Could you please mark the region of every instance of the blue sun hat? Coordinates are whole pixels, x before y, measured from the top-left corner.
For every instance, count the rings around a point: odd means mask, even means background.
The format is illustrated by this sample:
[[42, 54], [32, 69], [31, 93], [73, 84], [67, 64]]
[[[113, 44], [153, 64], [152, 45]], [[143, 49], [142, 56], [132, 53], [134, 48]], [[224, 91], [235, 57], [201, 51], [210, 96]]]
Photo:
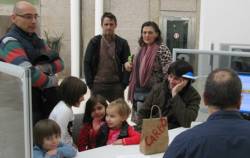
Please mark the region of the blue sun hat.
[[197, 76], [194, 76], [193, 72], [190, 72], [190, 71], [182, 75], [183, 78], [191, 79], [192, 80], [196, 80], [197, 78]]

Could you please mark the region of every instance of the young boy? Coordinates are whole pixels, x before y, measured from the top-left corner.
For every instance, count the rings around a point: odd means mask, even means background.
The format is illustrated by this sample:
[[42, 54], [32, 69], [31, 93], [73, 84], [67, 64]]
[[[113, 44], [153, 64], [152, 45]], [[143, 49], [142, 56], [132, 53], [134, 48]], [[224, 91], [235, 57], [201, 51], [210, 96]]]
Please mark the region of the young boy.
[[35, 124], [34, 129], [34, 143], [35, 145], [33, 149], [33, 158], [63, 158], [61, 157], [73, 158], [76, 154], [76, 150], [71, 145], [60, 143], [61, 131], [59, 125], [54, 121], [53, 120], [45, 119], [46, 120], [41, 120]]

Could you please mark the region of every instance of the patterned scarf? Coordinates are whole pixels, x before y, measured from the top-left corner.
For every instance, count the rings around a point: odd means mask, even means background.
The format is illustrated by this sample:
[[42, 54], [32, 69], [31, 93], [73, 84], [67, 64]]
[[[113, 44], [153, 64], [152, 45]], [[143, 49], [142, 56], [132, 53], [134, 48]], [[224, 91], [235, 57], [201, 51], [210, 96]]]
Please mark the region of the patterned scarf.
[[[133, 69], [132, 73], [130, 77], [129, 90], [128, 94], [128, 98], [130, 101], [134, 101], [133, 100], [134, 93], [136, 86], [142, 87], [145, 87], [148, 83], [150, 79], [154, 63], [157, 52], [159, 49], [159, 45], [155, 44], [151, 44], [153, 45], [142, 47], [139, 52], [135, 59], [133, 61]], [[137, 81], [137, 78], [139, 78], [139, 81]], [[139, 75], [138, 77], [136, 76]], [[138, 84], [140, 85], [137, 85]]]

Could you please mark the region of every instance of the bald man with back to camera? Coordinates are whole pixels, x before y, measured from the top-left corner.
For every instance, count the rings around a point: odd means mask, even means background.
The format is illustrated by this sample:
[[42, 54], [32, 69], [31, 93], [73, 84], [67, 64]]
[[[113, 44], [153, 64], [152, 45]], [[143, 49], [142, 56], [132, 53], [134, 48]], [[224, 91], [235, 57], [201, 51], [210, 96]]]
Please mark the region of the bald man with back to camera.
[[250, 136], [250, 122], [242, 118], [239, 111], [241, 103], [241, 95], [242, 87], [240, 79], [236, 73], [232, 70], [228, 69], [218, 69], [209, 74], [207, 79], [203, 96], [205, 105], [208, 106], [208, 111], [210, 115], [207, 120], [207, 121], [193, 128], [182, 133], [175, 138], [165, 153], [164, 158], [235, 158], [249, 158]]

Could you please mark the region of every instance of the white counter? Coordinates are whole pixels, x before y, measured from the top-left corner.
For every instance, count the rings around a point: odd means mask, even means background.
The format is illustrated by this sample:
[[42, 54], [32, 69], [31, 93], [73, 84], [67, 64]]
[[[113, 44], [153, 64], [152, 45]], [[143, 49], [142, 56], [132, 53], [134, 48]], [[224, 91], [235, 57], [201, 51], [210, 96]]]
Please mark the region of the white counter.
[[[164, 153], [155, 154], [151, 155], [145, 155], [141, 153], [139, 149], [139, 145], [126, 145], [128, 146], [120, 145], [108, 145], [101, 147], [85, 151], [81, 152], [78, 153], [76, 157], [77, 158], [162, 158]], [[189, 128], [185, 128], [181, 127], [179, 128], [173, 129], [168, 131], [169, 133], [169, 145], [175, 137], [182, 132], [188, 129]], [[200, 123], [201, 122], [194, 122], [193, 124], [192, 122], [192, 127]]]

